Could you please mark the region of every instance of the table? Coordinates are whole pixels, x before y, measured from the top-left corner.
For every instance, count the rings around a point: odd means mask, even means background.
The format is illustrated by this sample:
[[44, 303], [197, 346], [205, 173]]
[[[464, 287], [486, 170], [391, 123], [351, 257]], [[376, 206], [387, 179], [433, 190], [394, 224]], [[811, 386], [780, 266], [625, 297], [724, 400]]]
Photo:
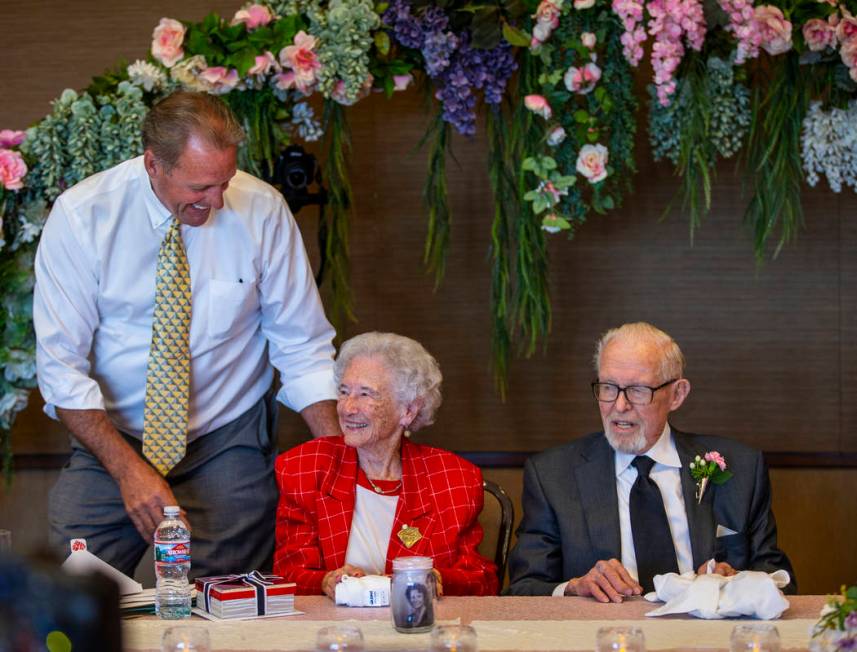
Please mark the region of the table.
[[[706, 621], [682, 616], [647, 618], [644, 614], [657, 606], [638, 597], [621, 604], [601, 604], [587, 598], [515, 597], [445, 597], [437, 604], [436, 621], [469, 623], [476, 628], [481, 652], [548, 652], [593, 650], [598, 627], [630, 621], [643, 628], [648, 650], [728, 650], [729, 636], [737, 620]], [[393, 630], [388, 608], [355, 608], [337, 607], [324, 596], [297, 596], [296, 606], [304, 615], [231, 622], [211, 622], [195, 616], [189, 623], [208, 628], [214, 650], [221, 652], [268, 652], [313, 650], [316, 630], [334, 621], [356, 621], [363, 630], [367, 650], [396, 651], [427, 650], [429, 634], [399, 634]], [[791, 606], [776, 623], [780, 632], [783, 650], [807, 650], [810, 626], [815, 623], [826, 598], [822, 596], [789, 596]], [[161, 632], [173, 623], [149, 617], [123, 621], [124, 648], [130, 652], [158, 652]]]

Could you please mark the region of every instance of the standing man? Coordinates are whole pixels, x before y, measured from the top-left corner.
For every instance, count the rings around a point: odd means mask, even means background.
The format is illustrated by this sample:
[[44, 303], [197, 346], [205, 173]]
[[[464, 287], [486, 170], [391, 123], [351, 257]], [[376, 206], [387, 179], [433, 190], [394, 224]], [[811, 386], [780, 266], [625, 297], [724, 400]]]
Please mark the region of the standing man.
[[[740, 570], [786, 570], [794, 578], [789, 560], [777, 546], [768, 475], [761, 453], [728, 439], [679, 433], [667, 423], [668, 415], [680, 407], [690, 392], [690, 382], [683, 377], [684, 358], [674, 339], [648, 323], [633, 323], [606, 332], [598, 343], [595, 359], [597, 381], [592, 384], [605, 432], [592, 434], [528, 459], [524, 469], [523, 515], [510, 561], [510, 593], [520, 595], [590, 596], [601, 602], [620, 602], [625, 598], [653, 590], [653, 575], [671, 572], [707, 572], [710, 560], [716, 560], [712, 570], [728, 576]], [[720, 452], [733, 476], [720, 486], [709, 483], [699, 502], [689, 468], [695, 457], [713, 451]]]
[[192, 529], [193, 577], [266, 568], [272, 555], [277, 491], [272, 471], [276, 452], [275, 405], [269, 394], [276, 366], [283, 386], [275, 398], [300, 413], [315, 436], [339, 434], [334, 401], [332, 328], [326, 319], [296, 223], [279, 192], [237, 168], [237, 148], [245, 136], [232, 113], [218, 98], [202, 93], [176, 92], [153, 107], [143, 123], [143, 155], [82, 181], [57, 198], [42, 236], [35, 261], [34, 321], [37, 337], [38, 382], [49, 415], [62, 421], [71, 432], [72, 454], [50, 496], [51, 543], [59, 549], [72, 538], [85, 538], [92, 552], [130, 576], [151, 541], [165, 505], [181, 505]]

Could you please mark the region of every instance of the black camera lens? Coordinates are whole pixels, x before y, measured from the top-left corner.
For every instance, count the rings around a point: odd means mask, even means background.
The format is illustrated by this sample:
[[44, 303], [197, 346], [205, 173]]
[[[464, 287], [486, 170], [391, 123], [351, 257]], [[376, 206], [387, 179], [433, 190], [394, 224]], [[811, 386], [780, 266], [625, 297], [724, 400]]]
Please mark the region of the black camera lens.
[[306, 188], [309, 184], [310, 180], [308, 172], [303, 161], [291, 163], [286, 169], [285, 178], [286, 185], [291, 188], [297, 190]]

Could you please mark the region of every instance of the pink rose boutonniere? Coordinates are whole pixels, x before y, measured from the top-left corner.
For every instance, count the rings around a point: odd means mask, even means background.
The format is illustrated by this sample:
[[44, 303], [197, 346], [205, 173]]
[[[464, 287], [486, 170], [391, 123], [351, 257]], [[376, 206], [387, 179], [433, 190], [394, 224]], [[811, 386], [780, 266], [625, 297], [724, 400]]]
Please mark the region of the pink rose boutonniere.
[[717, 485], [723, 484], [733, 476], [732, 472], [727, 470], [727, 464], [725, 459], [718, 451], [710, 451], [701, 456], [697, 455], [694, 461], [689, 464], [691, 475], [696, 482], [697, 487], [696, 494], [697, 502], [701, 504], [702, 498], [709, 481]]

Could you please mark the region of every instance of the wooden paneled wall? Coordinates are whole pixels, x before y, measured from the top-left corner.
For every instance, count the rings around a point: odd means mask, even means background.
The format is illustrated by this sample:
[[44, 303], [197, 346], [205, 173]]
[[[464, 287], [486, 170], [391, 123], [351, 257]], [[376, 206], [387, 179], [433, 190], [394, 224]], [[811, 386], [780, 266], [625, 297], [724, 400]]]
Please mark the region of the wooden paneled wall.
[[[426, 219], [421, 197], [427, 154], [416, 145], [428, 122], [421, 94], [410, 90], [389, 100], [377, 95], [349, 110], [353, 139], [352, 169], [355, 197], [351, 239], [352, 278], [358, 322], [347, 327], [344, 337], [370, 329], [397, 331], [420, 340], [438, 359], [445, 374], [444, 403], [435, 426], [418, 436], [439, 446], [468, 451], [536, 451], [598, 428], [597, 412], [589, 393], [592, 347], [600, 332], [625, 321], [648, 319], [671, 333], [685, 350], [693, 392], [674, 423], [685, 430], [732, 436], [770, 452], [831, 454], [848, 463], [857, 455], [857, 209], [854, 193], [832, 194], [824, 183], [805, 192], [806, 227], [795, 244], [785, 247], [777, 260], [756, 266], [742, 215], [748, 198], [732, 162], [721, 166], [714, 187], [713, 209], [691, 243], [686, 216], [679, 210], [661, 219], [678, 185], [669, 165], [653, 163], [643, 132], [638, 135], [636, 190], [622, 208], [604, 216], [592, 216], [571, 241], [561, 235], [550, 240], [553, 329], [549, 342], [535, 357], [513, 362], [507, 401], [501, 401], [493, 387], [489, 355], [489, 237], [492, 212], [483, 137], [453, 139], [455, 157], [448, 161], [450, 199], [455, 221], [446, 279], [436, 291], [421, 262]], [[228, 15], [242, 4], [238, 1], [120, 2], [40, 0], [6, 7], [0, 50], [0, 128], [24, 128], [44, 115], [64, 87], [79, 88], [122, 56], [131, 61], [146, 54], [152, 30], [161, 16], [198, 20], [212, 9]], [[847, 523], [857, 521], [857, 505], [844, 486], [854, 485], [854, 471], [791, 469], [774, 473], [781, 519], [799, 546], [803, 532], [824, 533], [834, 551], [844, 545]], [[14, 433], [17, 454], [67, 451], [62, 430], [41, 415], [36, 397]], [[827, 590], [857, 577], [857, 561], [816, 554], [806, 553], [801, 587]], [[280, 441], [284, 448], [306, 438], [300, 420], [284, 413]], [[310, 250], [315, 251], [316, 215], [308, 208], [297, 215]], [[5, 515], [21, 495], [14, 492], [0, 500]], [[810, 575], [826, 578], [816, 585], [805, 583]]]

